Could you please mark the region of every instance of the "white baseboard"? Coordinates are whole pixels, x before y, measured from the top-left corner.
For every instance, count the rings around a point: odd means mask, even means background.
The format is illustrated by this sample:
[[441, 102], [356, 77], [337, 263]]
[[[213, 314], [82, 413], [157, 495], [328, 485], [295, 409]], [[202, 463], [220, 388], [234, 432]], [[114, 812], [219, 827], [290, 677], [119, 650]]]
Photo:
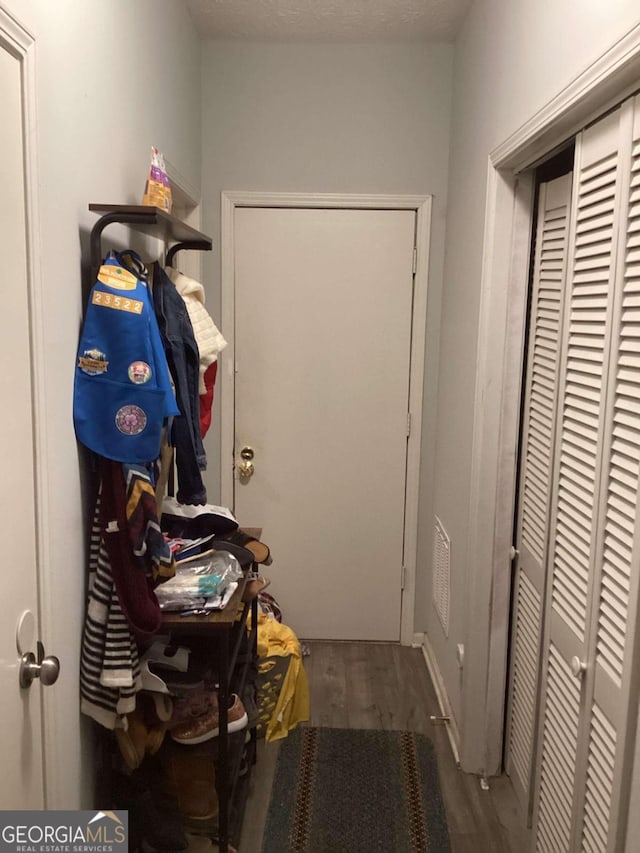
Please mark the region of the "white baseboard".
[[425, 640], [425, 633], [414, 633], [411, 645], [412, 648], [422, 648]]
[[447, 718], [446, 727], [453, 756], [457, 767], [460, 767], [459, 750], [460, 739], [456, 721], [453, 715], [447, 692], [431, 645], [427, 636], [423, 633], [421, 646], [427, 668], [432, 681], [442, 716]]

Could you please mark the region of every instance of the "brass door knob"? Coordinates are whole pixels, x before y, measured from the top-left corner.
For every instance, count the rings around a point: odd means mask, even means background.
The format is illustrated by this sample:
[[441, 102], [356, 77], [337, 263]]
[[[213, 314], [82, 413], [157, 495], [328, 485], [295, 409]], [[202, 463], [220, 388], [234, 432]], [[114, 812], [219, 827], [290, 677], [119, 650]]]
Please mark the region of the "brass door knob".
[[241, 460], [237, 464], [239, 475], [242, 480], [248, 480], [253, 474], [255, 469], [254, 468], [253, 460], [254, 456], [254, 450], [248, 446], [244, 446], [240, 451]]

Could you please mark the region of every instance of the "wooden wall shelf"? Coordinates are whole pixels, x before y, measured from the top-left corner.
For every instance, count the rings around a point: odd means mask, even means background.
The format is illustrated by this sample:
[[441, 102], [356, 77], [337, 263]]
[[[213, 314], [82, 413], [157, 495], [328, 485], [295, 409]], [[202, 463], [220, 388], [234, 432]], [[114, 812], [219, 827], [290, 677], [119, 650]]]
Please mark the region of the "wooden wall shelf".
[[[102, 260], [101, 238], [103, 230], [109, 225], [116, 223], [128, 225], [136, 230], [175, 245], [170, 250], [171, 257], [181, 248], [197, 249], [209, 252], [213, 246], [211, 238], [188, 225], [160, 208], [141, 205], [121, 205], [90, 203], [88, 209], [92, 212], [102, 214], [100, 218], [92, 228], [90, 236], [90, 244], [92, 272], [96, 272]], [[170, 263], [170, 257], [166, 260]]]

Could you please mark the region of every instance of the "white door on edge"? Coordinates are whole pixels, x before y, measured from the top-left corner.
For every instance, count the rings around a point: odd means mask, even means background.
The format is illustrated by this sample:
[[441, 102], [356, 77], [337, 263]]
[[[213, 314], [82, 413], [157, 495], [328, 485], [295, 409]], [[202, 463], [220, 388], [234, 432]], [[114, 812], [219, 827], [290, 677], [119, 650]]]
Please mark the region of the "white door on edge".
[[[29, 690], [19, 687], [19, 641], [26, 652], [35, 652], [38, 615], [34, 444], [32, 426], [31, 338], [27, 255], [21, 62], [4, 47], [0, 19], [0, 99], [2, 118], [0, 125], [0, 185], [2, 189], [0, 208], [0, 231], [3, 243], [0, 279], [2, 307], [2, 333], [0, 337], [0, 398], [3, 404], [3, 414], [0, 420], [0, 445], [2, 449], [2, 487], [0, 491], [0, 517], [2, 521], [3, 565], [0, 601], [0, 689], [2, 716], [0, 731], [0, 753], [2, 760], [0, 779], [0, 810], [42, 808], [44, 800], [40, 686], [37, 680]], [[23, 613], [22, 627], [17, 631], [19, 619]]]
[[[265, 570], [272, 582], [270, 590], [282, 608], [284, 620], [301, 638], [399, 641], [400, 637], [409, 379], [412, 313], [415, 212], [399, 210], [237, 208], [235, 215], [235, 458], [235, 513], [241, 524], [263, 527], [263, 538], [272, 550], [273, 565]], [[238, 468], [242, 455], [252, 455], [253, 475], [240, 478]]]

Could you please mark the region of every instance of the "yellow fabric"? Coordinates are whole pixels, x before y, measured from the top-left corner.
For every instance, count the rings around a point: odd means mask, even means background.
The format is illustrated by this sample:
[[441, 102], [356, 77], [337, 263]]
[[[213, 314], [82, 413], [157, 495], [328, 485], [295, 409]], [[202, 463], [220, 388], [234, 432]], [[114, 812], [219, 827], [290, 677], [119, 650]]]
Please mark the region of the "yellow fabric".
[[265, 738], [268, 742], [284, 738], [299, 723], [308, 720], [310, 707], [307, 676], [303, 666], [300, 644], [292, 629], [270, 618], [266, 614], [258, 613], [257, 647], [259, 659], [274, 656], [290, 656], [290, 661], [276, 706], [266, 729]]

